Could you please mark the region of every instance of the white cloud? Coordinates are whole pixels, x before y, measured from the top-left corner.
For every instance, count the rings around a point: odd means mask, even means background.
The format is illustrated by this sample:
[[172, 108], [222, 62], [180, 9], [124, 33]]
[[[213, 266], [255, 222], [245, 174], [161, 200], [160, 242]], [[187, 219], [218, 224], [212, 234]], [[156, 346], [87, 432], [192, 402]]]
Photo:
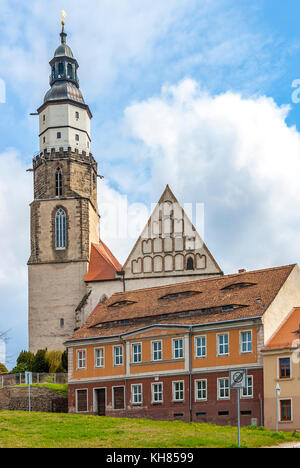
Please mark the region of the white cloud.
[[[240, 95], [230, 92], [218, 95], [211, 95], [205, 92], [192, 79], [186, 79], [175, 86], [164, 86], [161, 95], [133, 105], [126, 109], [125, 116], [128, 129], [133, 137], [143, 142], [145, 152], [152, 161], [152, 188], [157, 194], [166, 183], [170, 183], [181, 200], [188, 202], [205, 202], [207, 219], [210, 224], [207, 230], [212, 237], [219, 260], [224, 269], [231, 271], [242, 265], [251, 268], [265, 267], [279, 263], [298, 262], [300, 251], [300, 218], [299, 214], [300, 198], [299, 184], [300, 176], [300, 135], [294, 127], [289, 128], [286, 123], [289, 107], [279, 107], [272, 98], [262, 97], [244, 98]], [[209, 246], [211, 238], [206, 238]]]
[[[142, 90], [145, 80], [155, 81], [155, 76], [164, 75], [163, 80], [180, 76], [189, 70], [208, 78], [208, 82], [215, 86], [226, 80], [238, 86], [250, 86], [265, 79], [265, 67], [269, 62], [272, 39], [270, 34], [262, 30], [257, 32], [254, 19], [257, 6], [248, 5], [246, 9], [232, 0], [167, 0], [154, 2], [150, 0], [101, 0], [78, 1], [64, 0], [64, 7], [67, 12], [66, 27], [69, 42], [80, 65], [80, 77], [84, 93], [89, 102], [111, 93], [116, 81], [120, 95], [127, 87], [131, 87], [135, 76]], [[52, 0], [50, 9], [48, 0], [33, 0], [29, 3], [1, 0], [0, 34], [6, 39], [0, 45], [0, 60], [1, 78], [5, 80], [9, 89], [13, 89], [24, 102], [30, 100], [31, 106], [40, 104], [42, 94], [46, 92], [49, 69], [48, 63], [59, 42], [61, 0]], [[272, 63], [273, 79], [276, 71]]]

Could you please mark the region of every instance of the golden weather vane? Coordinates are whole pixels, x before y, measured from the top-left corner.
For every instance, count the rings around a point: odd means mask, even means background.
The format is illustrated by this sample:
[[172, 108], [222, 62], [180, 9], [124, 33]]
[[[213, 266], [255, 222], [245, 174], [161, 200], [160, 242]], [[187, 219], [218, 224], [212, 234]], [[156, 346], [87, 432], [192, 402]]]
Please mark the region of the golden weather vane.
[[61, 13], [62, 21], [63, 26], [65, 23], [65, 19], [67, 15], [65, 11], [63, 9]]

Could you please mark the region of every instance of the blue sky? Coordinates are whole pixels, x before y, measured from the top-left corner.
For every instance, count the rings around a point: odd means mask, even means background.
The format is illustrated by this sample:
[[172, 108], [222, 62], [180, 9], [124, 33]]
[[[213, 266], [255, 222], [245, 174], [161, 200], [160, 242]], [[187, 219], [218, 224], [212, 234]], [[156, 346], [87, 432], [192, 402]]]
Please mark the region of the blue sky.
[[[300, 3], [296, 0], [153, 0], [82, 0], [46, 1], [0, 0], [0, 78], [6, 89], [6, 103], [0, 103], [0, 239], [3, 253], [0, 263], [0, 289], [1, 293], [0, 330], [9, 330], [8, 352], [12, 365], [20, 350], [27, 347], [27, 261], [29, 257], [29, 204], [32, 198], [32, 175], [26, 172], [38, 147], [37, 119], [28, 115], [39, 107], [48, 88], [49, 62], [59, 42], [61, 8], [67, 11], [66, 29], [70, 46], [80, 65], [79, 74], [82, 92], [94, 115], [92, 127], [93, 153], [105, 178], [99, 187], [99, 204], [102, 215], [101, 235], [121, 261], [125, 260], [134, 239], [113, 237], [111, 229], [115, 215], [107, 207], [127, 197], [129, 203], [155, 203], [168, 182], [181, 203], [205, 203], [205, 241], [226, 274], [241, 268], [253, 269], [299, 262], [300, 246], [298, 231], [300, 227], [298, 183], [300, 172], [300, 105], [292, 101], [292, 83], [300, 77]], [[137, 217], [137, 233], [142, 226], [145, 216], [142, 210]]]

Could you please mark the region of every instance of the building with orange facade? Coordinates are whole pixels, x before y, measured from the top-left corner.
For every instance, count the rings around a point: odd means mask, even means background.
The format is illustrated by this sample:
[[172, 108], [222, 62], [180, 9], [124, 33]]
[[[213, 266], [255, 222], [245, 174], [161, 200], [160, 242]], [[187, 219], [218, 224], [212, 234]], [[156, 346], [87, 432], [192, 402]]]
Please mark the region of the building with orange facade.
[[[264, 382], [265, 404], [264, 408], [265, 416], [265, 426], [273, 431], [276, 427], [276, 414], [278, 419], [277, 424], [279, 430], [287, 431], [300, 430], [300, 307], [295, 307], [268, 342], [266, 346], [263, 350], [264, 372]], [[276, 399], [276, 387], [279, 386], [280, 392]]]
[[85, 323], [66, 344], [69, 358], [69, 412], [124, 417], [139, 417], [156, 419], [207, 422], [222, 424], [237, 424], [236, 392], [229, 389], [229, 371], [233, 369], [246, 368], [248, 372], [247, 387], [241, 394], [241, 421], [243, 425], [263, 424], [264, 401], [262, 349], [273, 335], [278, 327], [286, 318], [294, 304], [300, 302], [300, 271], [297, 265], [282, 267], [224, 276], [113, 294], [106, 302], [98, 305]]

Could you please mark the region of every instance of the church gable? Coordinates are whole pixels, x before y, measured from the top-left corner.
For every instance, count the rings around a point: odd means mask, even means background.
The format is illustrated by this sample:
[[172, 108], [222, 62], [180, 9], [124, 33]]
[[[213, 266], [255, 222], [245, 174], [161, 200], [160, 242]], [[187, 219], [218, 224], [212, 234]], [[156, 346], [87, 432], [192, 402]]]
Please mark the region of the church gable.
[[135, 278], [169, 276], [178, 276], [221, 275], [222, 271], [214, 259], [193, 225], [180, 205], [168, 185], [154, 210], [147, 224], [124, 265], [126, 278]]

